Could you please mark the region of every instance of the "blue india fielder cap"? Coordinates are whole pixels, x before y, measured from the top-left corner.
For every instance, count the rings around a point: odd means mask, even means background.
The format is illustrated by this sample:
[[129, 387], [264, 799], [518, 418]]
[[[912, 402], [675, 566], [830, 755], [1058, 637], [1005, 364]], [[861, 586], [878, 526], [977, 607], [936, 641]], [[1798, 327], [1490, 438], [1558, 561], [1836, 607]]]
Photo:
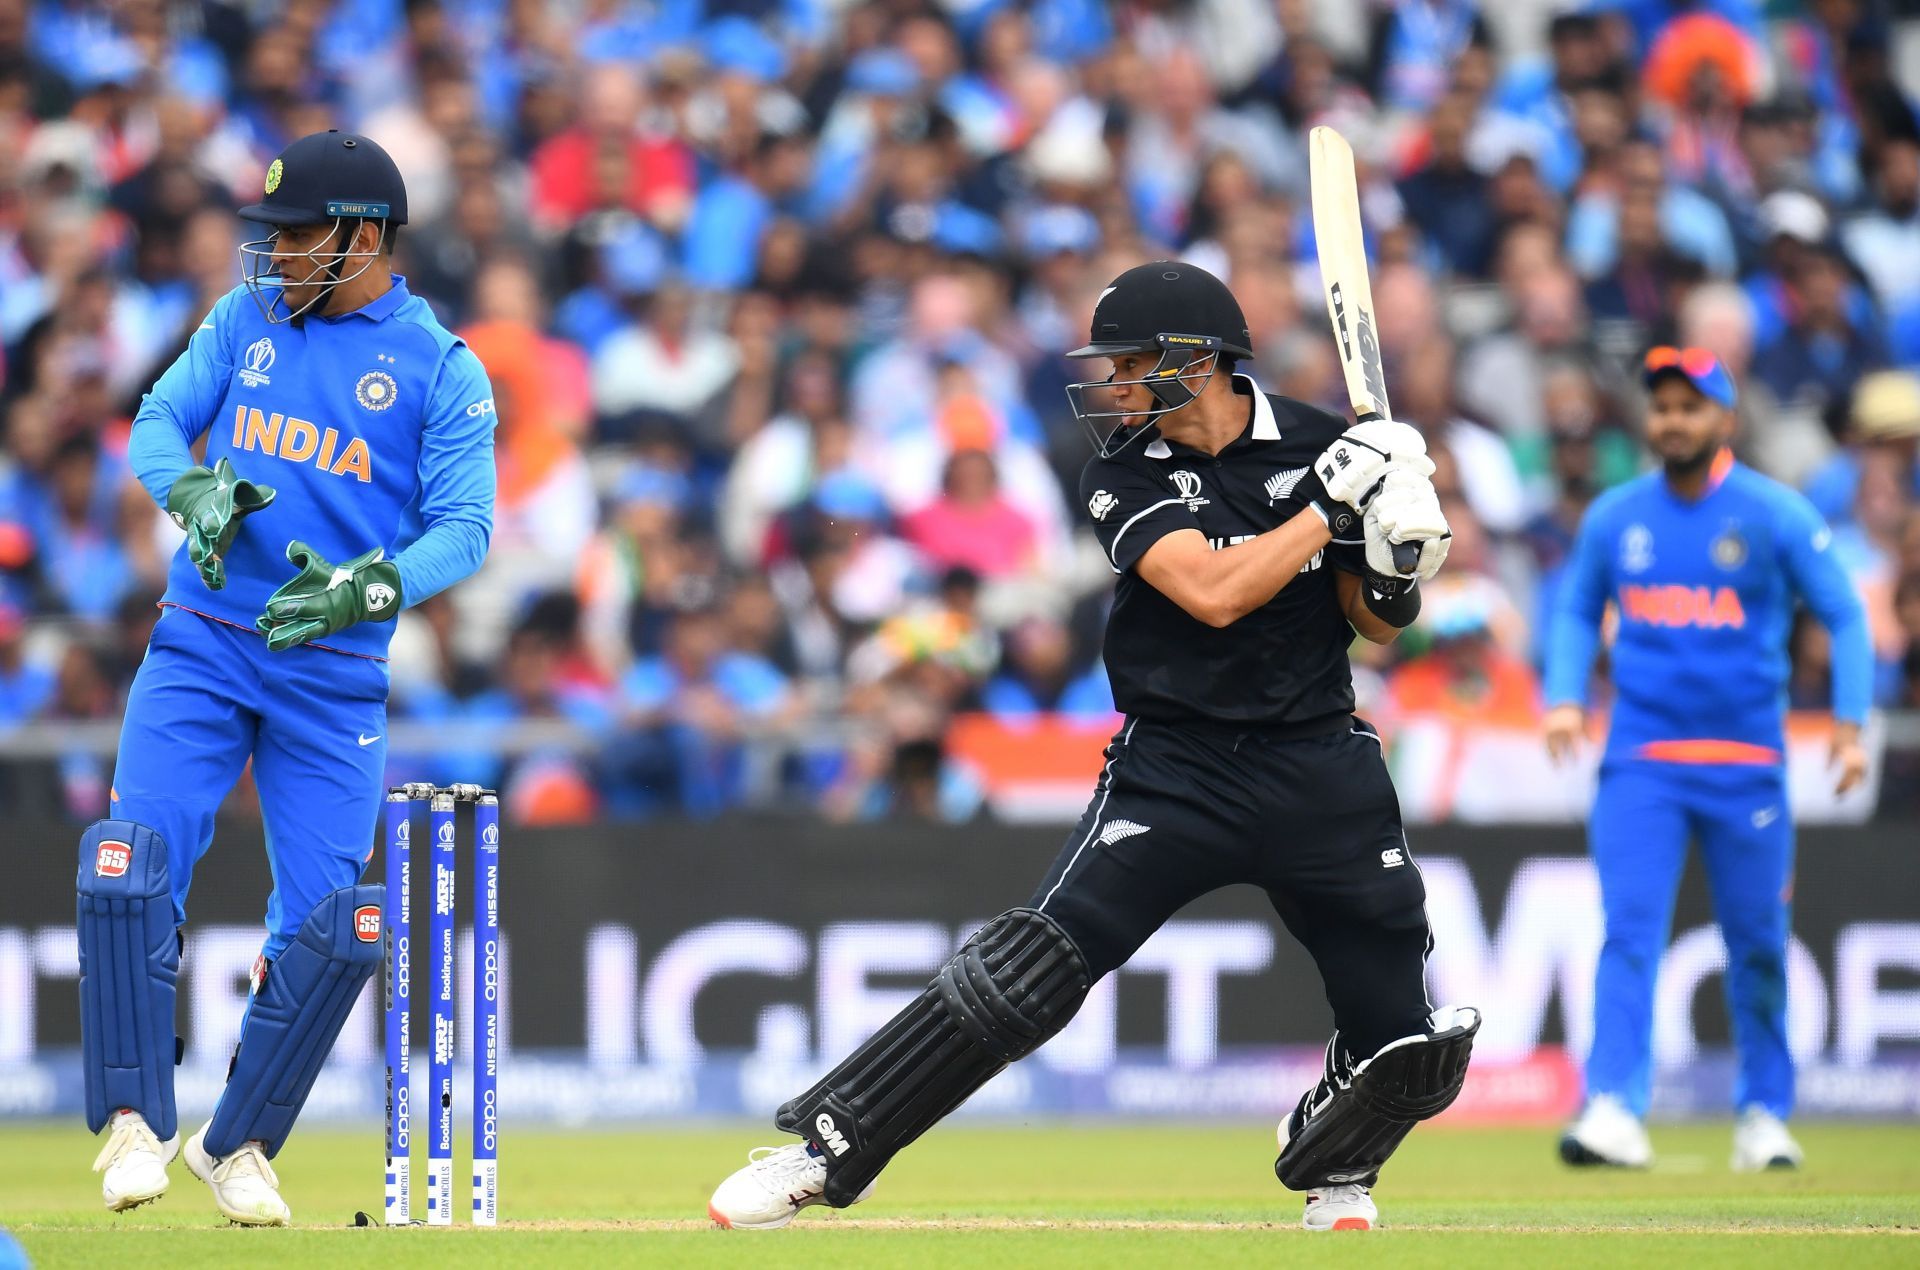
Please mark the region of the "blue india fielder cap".
[[1650, 389], [1659, 378], [1670, 374], [1680, 376], [1705, 397], [1724, 407], [1733, 408], [1736, 402], [1736, 386], [1731, 374], [1717, 356], [1705, 348], [1661, 346], [1648, 351], [1643, 363], [1643, 383]]
[[331, 130], [298, 138], [268, 166], [262, 199], [238, 210], [243, 219], [279, 226], [314, 225], [345, 216], [402, 223], [407, 223], [406, 187], [396, 163], [379, 144], [364, 136]]

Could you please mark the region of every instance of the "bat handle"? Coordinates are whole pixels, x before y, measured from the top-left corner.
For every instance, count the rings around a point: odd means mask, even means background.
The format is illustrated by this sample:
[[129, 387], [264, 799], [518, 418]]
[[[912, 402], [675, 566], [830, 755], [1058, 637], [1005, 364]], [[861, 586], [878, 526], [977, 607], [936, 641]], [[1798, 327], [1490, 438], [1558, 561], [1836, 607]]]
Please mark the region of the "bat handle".
[[1412, 574], [1416, 569], [1419, 559], [1420, 548], [1418, 543], [1412, 542], [1393, 544], [1392, 553], [1396, 570], [1403, 575]]

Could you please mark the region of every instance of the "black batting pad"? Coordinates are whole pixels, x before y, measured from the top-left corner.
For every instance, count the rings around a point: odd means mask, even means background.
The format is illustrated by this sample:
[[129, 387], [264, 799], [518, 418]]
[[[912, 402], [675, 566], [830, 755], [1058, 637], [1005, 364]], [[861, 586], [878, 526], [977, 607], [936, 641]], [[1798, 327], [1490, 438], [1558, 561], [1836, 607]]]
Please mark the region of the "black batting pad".
[[776, 1126], [807, 1138], [827, 1161], [826, 1201], [837, 1208], [851, 1204], [896, 1154], [956, 1108], [1009, 1063], [1027, 1055], [1066, 1025], [1092, 987], [1088, 965], [1067, 934], [1048, 915], [1032, 909], [1014, 909], [994, 919], [968, 940], [925, 990], [814, 1087], [778, 1109]]
[[1436, 1011], [1433, 1032], [1394, 1041], [1346, 1075], [1330, 1060], [1329, 1078], [1303, 1099], [1288, 1121], [1288, 1138], [1275, 1164], [1276, 1175], [1289, 1189], [1306, 1190], [1316, 1186], [1348, 1183], [1373, 1184], [1382, 1166], [1416, 1123], [1439, 1114], [1455, 1100], [1463, 1084], [1481, 1015], [1469, 1006]]

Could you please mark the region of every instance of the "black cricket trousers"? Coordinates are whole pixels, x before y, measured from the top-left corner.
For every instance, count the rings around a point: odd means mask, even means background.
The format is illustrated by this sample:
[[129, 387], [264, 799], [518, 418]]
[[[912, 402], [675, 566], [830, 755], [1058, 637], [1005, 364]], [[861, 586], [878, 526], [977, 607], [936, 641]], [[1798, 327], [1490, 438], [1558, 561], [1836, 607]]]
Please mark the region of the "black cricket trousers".
[[1247, 883], [1264, 889], [1283, 923], [1316, 961], [1344, 1048], [1355, 1060], [1369, 1057], [1390, 1041], [1425, 1031], [1430, 1009], [1423, 976], [1430, 943], [1423, 882], [1405, 842], [1399, 807], [1376, 733], [1368, 723], [1348, 715], [1312, 735], [1214, 725], [1177, 724], [1129, 718], [1110, 741], [1094, 797], [1030, 902], [1060, 923], [1085, 955], [1096, 980], [1122, 965], [1148, 937], [1189, 901], [1228, 884]]

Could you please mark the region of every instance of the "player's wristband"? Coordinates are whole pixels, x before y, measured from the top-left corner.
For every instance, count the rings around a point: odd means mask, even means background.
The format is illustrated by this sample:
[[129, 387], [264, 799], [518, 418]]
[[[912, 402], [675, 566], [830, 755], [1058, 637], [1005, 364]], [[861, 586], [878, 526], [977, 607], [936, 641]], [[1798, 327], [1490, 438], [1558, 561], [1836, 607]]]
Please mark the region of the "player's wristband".
[[1310, 465], [1300, 476], [1297, 482], [1284, 501], [1302, 510], [1311, 512], [1336, 536], [1352, 527], [1357, 514], [1350, 507], [1332, 498], [1319, 474]]
[[1371, 613], [1396, 628], [1403, 629], [1412, 624], [1421, 610], [1422, 602], [1416, 579], [1387, 578], [1369, 573], [1362, 576], [1362, 591], [1364, 602]]

